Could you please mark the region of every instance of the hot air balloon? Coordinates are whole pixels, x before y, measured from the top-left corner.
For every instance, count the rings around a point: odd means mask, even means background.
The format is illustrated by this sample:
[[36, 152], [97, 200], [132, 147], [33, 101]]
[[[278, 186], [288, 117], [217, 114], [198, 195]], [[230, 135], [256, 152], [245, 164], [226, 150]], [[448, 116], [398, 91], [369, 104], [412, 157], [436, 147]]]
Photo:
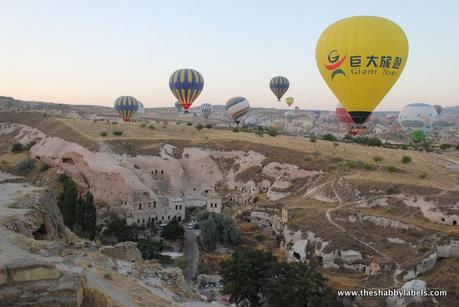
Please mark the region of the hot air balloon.
[[143, 118], [144, 112], [145, 114], [145, 109], [143, 103], [139, 101], [138, 100], [139, 106], [139, 107], [135, 114], [132, 116], [131, 120], [134, 122], [140, 122]]
[[284, 120], [277, 119], [272, 121], [271, 126], [273, 129], [280, 130], [284, 128]]
[[204, 86], [204, 82], [203, 78], [201, 74], [195, 70], [191, 69], [179, 69], [173, 73], [170, 77], [169, 82], [169, 87], [173, 94], [178, 100], [182, 106], [185, 110], [185, 113], [188, 113], [188, 110], [192, 104], [200, 94]]
[[279, 102], [282, 97], [287, 91], [289, 87], [289, 83], [288, 79], [282, 76], [275, 76], [277, 77], [273, 77], [270, 81], [270, 87], [272, 91], [275, 95]]
[[140, 104], [139, 103], [134, 97], [130, 96], [122, 96], [117, 98], [114, 104], [114, 108], [119, 114], [122, 118], [124, 122], [126, 122], [130, 121], [139, 108]]
[[177, 112], [181, 113], [180, 112], [182, 109], [182, 104], [181, 106], [180, 102], [176, 101], [174, 104], [175, 109], [176, 107]]
[[291, 111], [287, 111], [284, 113], [284, 117], [287, 121], [291, 121], [294, 117], [295, 118], [296, 115], [295, 112]]
[[313, 129], [314, 125], [311, 121], [305, 121], [303, 124], [303, 130], [307, 133], [308, 133]]
[[247, 99], [243, 97], [233, 97], [226, 102], [226, 110], [230, 118], [231, 118], [238, 124], [239, 124], [241, 117], [248, 113], [250, 107], [249, 103]]
[[316, 58], [318, 69], [327, 84], [349, 113], [355, 124], [362, 125], [399, 78], [407, 61], [408, 55], [408, 40], [403, 30], [395, 23], [382, 17], [364, 16], [356, 16], [340, 20], [330, 26], [321, 34], [316, 47]]
[[247, 117], [244, 121], [244, 125], [250, 128], [256, 128], [258, 123], [257, 119], [253, 116], [249, 116], [251, 117]]
[[337, 118], [346, 128], [349, 133], [354, 135], [357, 133], [356, 132], [352, 130], [353, 119], [351, 117], [344, 107], [343, 107], [341, 103], [338, 103], [336, 107], [336, 109], [335, 114]]
[[399, 121], [400, 125], [404, 131], [411, 134], [417, 131], [421, 131], [425, 134], [427, 132], [432, 129], [433, 124], [438, 118], [437, 112], [434, 107], [428, 104], [422, 103], [413, 103], [405, 106], [400, 112], [399, 117]]
[[437, 112], [438, 116], [439, 115], [441, 114], [443, 109], [442, 106], [439, 105], [435, 105], [433, 106]]
[[294, 102], [294, 98], [292, 97], [287, 97], [285, 100], [286, 104], [290, 107]]
[[200, 106], [202, 116], [207, 120], [210, 115], [212, 111], [212, 105], [208, 103], [205, 103]]

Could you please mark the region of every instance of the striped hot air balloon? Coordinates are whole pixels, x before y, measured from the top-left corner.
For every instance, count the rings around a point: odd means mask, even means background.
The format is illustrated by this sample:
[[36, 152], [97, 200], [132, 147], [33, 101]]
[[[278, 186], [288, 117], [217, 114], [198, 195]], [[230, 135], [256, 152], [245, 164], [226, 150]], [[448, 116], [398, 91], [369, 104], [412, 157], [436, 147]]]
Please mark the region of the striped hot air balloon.
[[204, 84], [204, 80], [201, 74], [197, 71], [193, 69], [179, 69], [173, 73], [170, 77], [169, 82], [169, 87], [173, 94], [184, 108], [186, 113], [189, 111], [187, 111], [202, 91]]
[[117, 98], [114, 104], [114, 108], [119, 114], [122, 118], [124, 122], [129, 122], [138, 110], [140, 106], [139, 102], [133, 97], [131, 96], [122, 96]]
[[275, 95], [279, 102], [282, 97], [287, 91], [289, 87], [289, 83], [288, 79], [282, 76], [275, 76], [277, 77], [273, 77], [270, 81], [270, 87], [272, 91]]
[[207, 120], [210, 115], [212, 111], [212, 105], [208, 103], [203, 103], [200, 108], [202, 116]]
[[229, 116], [238, 124], [239, 124], [241, 117], [248, 113], [250, 107], [249, 103], [247, 99], [243, 97], [233, 97], [226, 102], [226, 110]]
[[139, 107], [136, 113], [132, 116], [131, 121], [136, 122], [138, 122], [142, 121], [145, 110], [144, 106], [142, 102], [138, 101], [139, 105]]

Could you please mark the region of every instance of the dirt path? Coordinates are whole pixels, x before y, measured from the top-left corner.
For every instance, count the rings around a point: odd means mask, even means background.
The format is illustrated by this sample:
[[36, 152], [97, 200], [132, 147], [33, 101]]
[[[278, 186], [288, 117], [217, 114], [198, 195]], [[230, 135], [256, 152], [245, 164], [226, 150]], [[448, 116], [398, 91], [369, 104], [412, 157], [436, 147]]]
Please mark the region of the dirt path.
[[[340, 198], [333, 185], [333, 183], [327, 182], [329, 183], [334, 194], [340, 205], [336, 207], [328, 209], [325, 214], [327, 221], [339, 229], [350, 237], [354, 240], [365, 246], [382, 256], [386, 259], [394, 262], [396, 266], [396, 269], [393, 274], [393, 280], [394, 282], [393, 287], [397, 287], [399, 285], [398, 276], [401, 272], [399, 263], [395, 261], [390, 257], [385, 254], [381, 251], [372, 246], [368, 243], [358, 238], [351, 233], [345, 228], [339, 225], [332, 220], [331, 216], [331, 212], [341, 209], [345, 207], [356, 205], [364, 202], [367, 200], [360, 200], [352, 202], [347, 203], [343, 203], [341, 198]], [[379, 197], [385, 197], [390, 195], [382, 195]], [[340, 179], [334, 180], [336, 181]]]

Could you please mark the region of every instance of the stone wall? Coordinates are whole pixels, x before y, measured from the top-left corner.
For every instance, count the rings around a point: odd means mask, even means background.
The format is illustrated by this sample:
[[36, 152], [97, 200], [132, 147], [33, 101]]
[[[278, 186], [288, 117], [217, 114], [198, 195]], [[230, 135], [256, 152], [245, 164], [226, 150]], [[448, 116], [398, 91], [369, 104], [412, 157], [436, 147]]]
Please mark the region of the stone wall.
[[133, 242], [124, 242], [116, 244], [115, 246], [105, 246], [101, 247], [99, 251], [103, 254], [115, 258], [128, 261], [135, 261], [137, 262], [142, 260], [142, 256], [141, 253], [137, 247], [137, 243]]

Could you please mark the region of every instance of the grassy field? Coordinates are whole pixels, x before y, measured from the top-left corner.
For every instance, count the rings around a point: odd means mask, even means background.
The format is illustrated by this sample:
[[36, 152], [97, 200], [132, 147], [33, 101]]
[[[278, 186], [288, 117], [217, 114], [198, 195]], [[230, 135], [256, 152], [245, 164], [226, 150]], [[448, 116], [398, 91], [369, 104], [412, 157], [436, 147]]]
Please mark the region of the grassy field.
[[[95, 150], [99, 149], [101, 144], [105, 143], [124, 148], [136, 150], [146, 147], [146, 152], [153, 152], [163, 143], [170, 142], [177, 145], [190, 146], [196, 145], [225, 150], [231, 149], [252, 150], [260, 151], [269, 157], [281, 162], [291, 162], [308, 169], [327, 169], [336, 160], [344, 160], [334, 167], [339, 171], [347, 166], [346, 161], [360, 161], [367, 164], [371, 164], [374, 170], [361, 168], [351, 169], [347, 175], [360, 180], [403, 184], [406, 183], [452, 190], [459, 190], [459, 184], [458, 175], [444, 167], [448, 158], [457, 158], [458, 153], [453, 153], [449, 156], [423, 152], [391, 149], [344, 143], [336, 143], [318, 140], [313, 143], [308, 138], [282, 135], [271, 137], [266, 134], [262, 137], [248, 132], [234, 132], [228, 129], [207, 129], [197, 130], [194, 126], [170, 124], [155, 124], [152, 130], [147, 123], [143, 128], [139, 123], [121, 124], [116, 124], [64, 118], [55, 118], [43, 117], [42, 113], [36, 112], [21, 112], [17, 113], [3, 112], [0, 116], [0, 122], [14, 122], [23, 123], [37, 128], [49, 135], [58, 136], [70, 141], [77, 142], [90, 149]], [[405, 154], [412, 158], [412, 162], [405, 164], [400, 161]], [[391, 172], [387, 170], [389, 166], [394, 166], [401, 172]], [[378, 162], [372, 161], [377, 155], [384, 159]], [[113, 135], [113, 131], [122, 131], [122, 136]], [[101, 136], [101, 132], [106, 132], [108, 136]]]

